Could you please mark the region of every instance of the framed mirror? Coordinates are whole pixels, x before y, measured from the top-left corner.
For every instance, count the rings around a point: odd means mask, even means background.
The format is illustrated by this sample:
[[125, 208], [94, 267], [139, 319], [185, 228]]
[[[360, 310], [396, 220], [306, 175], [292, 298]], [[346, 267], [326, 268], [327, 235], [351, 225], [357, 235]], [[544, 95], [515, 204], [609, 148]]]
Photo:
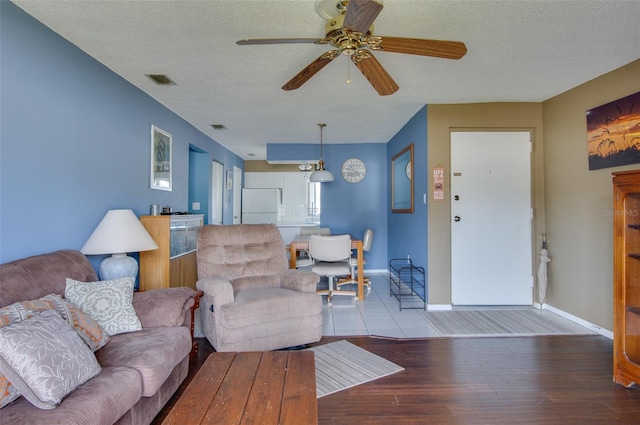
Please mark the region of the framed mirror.
[[391, 161], [391, 208], [393, 213], [413, 213], [414, 209], [414, 198], [413, 149], [413, 144], [411, 144], [394, 156]]

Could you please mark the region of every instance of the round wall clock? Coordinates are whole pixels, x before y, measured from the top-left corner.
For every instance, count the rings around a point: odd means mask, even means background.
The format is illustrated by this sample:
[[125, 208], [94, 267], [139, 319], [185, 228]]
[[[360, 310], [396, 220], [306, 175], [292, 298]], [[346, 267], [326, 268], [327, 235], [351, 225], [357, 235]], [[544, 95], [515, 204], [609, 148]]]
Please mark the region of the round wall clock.
[[348, 158], [343, 164], [341, 170], [341, 174], [344, 179], [345, 180], [350, 183], [358, 183], [365, 177], [366, 173], [366, 167], [363, 161], [357, 158]]

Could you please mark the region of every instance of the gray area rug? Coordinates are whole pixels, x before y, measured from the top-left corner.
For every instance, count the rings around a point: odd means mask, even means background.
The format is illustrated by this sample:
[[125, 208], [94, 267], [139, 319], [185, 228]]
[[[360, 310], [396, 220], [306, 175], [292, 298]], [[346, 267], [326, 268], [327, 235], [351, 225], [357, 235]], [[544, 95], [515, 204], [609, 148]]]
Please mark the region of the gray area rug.
[[338, 341], [306, 349], [315, 352], [317, 398], [321, 397], [374, 380], [404, 370], [404, 368], [352, 344], [347, 341]]
[[532, 310], [506, 310], [443, 311], [429, 312], [425, 313], [426, 320], [443, 336], [451, 337], [470, 336], [528, 336], [594, 334], [588, 329], [576, 326], [565, 326]]

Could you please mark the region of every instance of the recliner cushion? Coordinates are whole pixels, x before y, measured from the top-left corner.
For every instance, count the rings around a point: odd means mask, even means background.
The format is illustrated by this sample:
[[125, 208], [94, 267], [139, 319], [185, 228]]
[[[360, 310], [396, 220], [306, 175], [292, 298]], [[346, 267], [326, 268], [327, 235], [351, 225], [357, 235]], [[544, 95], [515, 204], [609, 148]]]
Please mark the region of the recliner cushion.
[[321, 314], [322, 305], [317, 294], [313, 293], [303, 293], [281, 288], [259, 288], [240, 291], [236, 295], [235, 302], [222, 306], [223, 323], [226, 328], [239, 328], [267, 322], [273, 322], [283, 320], [293, 320], [297, 317], [303, 317]]

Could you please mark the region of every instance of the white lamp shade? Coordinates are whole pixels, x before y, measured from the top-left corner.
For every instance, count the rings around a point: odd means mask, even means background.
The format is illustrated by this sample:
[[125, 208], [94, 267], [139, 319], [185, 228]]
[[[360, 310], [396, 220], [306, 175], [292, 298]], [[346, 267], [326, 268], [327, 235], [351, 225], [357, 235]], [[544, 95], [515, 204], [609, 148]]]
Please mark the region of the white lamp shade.
[[331, 182], [335, 180], [333, 174], [329, 171], [323, 169], [314, 172], [310, 175], [309, 180], [311, 182]]
[[93, 255], [137, 252], [158, 249], [158, 246], [138, 219], [132, 210], [109, 210], [93, 232], [90, 237], [80, 251], [86, 255]]

